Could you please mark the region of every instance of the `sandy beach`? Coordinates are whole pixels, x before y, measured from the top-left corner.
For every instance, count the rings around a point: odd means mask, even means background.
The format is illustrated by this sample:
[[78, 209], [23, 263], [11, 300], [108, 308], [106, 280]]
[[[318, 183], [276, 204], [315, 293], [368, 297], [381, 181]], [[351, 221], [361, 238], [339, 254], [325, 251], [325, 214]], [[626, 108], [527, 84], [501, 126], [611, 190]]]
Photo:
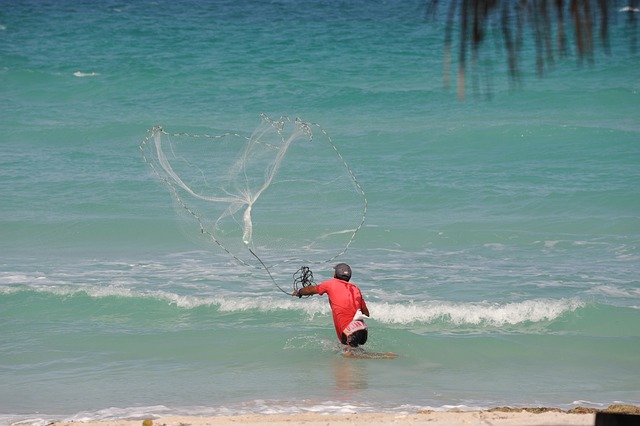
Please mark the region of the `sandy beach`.
[[[253, 425], [278, 426], [293, 425], [323, 426], [330, 425], [343, 425], [360, 426], [393, 424], [394, 425], [430, 426], [495, 425], [507, 426], [512, 425], [540, 426], [545, 425], [594, 425], [595, 413], [576, 414], [563, 412], [547, 412], [541, 413], [519, 412], [485, 412], [430, 412], [411, 414], [362, 414], [340, 415], [306, 414], [284, 415], [256, 415], [201, 417], [191, 417], [183, 416], [159, 418], [153, 421], [153, 426], [208, 426]], [[120, 420], [116, 421], [66, 422], [56, 423], [56, 426], [142, 426], [142, 420]]]
[[631, 405], [613, 405], [603, 410], [580, 407], [567, 411], [555, 408], [521, 408], [499, 407], [484, 411], [421, 411], [416, 413], [398, 414], [373, 413], [361, 414], [325, 414], [311, 413], [284, 415], [280, 414], [268, 415], [249, 415], [204, 417], [192, 416], [170, 416], [153, 419], [88, 421], [66, 421], [51, 423], [56, 426], [214, 426], [247, 425], [282, 426], [291, 425], [306, 425], [311, 426], [344, 425], [363, 426], [388, 424], [418, 426], [426, 425], [433, 426], [491, 425], [498, 426], [530, 426], [595, 425], [597, 412], [618, 415], [635, 415], [640, 421], [640, 407]]

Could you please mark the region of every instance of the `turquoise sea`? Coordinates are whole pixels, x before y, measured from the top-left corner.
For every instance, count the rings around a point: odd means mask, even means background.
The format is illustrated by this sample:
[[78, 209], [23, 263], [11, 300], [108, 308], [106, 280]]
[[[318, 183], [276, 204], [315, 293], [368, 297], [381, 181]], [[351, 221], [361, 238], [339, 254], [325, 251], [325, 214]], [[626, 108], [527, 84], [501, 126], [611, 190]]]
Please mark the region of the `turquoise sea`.
[[[172, 414], [318, 413], [413, 412], [422, 409], [471, 409], [503, 406], [605, 407], [616, 402], [640, 405], [640, 53], [632, 49], [623, 17], [611, 28], [610, 55], [597, 48], [593, 64], [580, 64], [574, 55], [557, 59], [542, 79], [535, 74], [533, 42], [524, 47], [521, 85], [513, 88], [499, 42], [487, 44], [479, 68], [489, 74], [469, 74], [465, 102], [443, 86], [444, 20], [426, 21], [423, 1], [321, 0], [135, 1], [3, 0], [0, 11], [0, 424], [42, 424], [61, 419], [134, 419]], [[316, 281], [331, 277], [333, 262], [348, 262], [370, 308], [368, 351], [398, 353], [395, 360], [342, 358], [335, 337], [327, 297], [293, 298], [282, 293], [259, 264], [244, 265], [207, 237], [144, 160], [140, 145], [156, 125], [170, 133], [251, 136], [262, 124], [261, 114], [318, 124], [330, 136], [367, 197], [366, 220], [345, 254], [312, 266]], [[336, 181], [323, 177], [333, 154], [301, 144], [306, 154], [293, 151], [282, 171], [288, 172], [253, 207], [254, 235], [269, 234], [258, 252], [275, 262], [291, 255], [294, 239], [291, 224], [308, 229], [329, 224], [341, 232], [354, 228], [353, 218], [338, 208], [353, 200], [335, 193]], [[298, 264], [284, 262], [269, 269], [277, 283], [288, 291]], [[218, 182], [206, 169], [218, 151], [213, 138], [200, 156], [203, 182]], [[295, 249], [300, 257], [317, 256], [315, 243]], [[296, 184], [311, 181], [322, 183], [311, 191]], [[340, 247], [322, 247], [335, 255]], [[314, 143], [326, 135], [315, 131]]]

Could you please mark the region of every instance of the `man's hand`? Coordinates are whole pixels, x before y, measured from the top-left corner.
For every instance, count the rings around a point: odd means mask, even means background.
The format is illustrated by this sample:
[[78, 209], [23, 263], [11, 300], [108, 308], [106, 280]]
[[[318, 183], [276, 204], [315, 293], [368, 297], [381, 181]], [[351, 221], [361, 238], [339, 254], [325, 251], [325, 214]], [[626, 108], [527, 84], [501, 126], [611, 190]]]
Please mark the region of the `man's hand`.
[[[296, 296], [300, 298], [303, 296], [310, 296], [316, 294], [318, 294], [317, 286], [310, 285], [312, 286], [307, 286], [297, 290], [292, 293], [292, 296]], [[302, 292], [304, 289], [304, 293]]]

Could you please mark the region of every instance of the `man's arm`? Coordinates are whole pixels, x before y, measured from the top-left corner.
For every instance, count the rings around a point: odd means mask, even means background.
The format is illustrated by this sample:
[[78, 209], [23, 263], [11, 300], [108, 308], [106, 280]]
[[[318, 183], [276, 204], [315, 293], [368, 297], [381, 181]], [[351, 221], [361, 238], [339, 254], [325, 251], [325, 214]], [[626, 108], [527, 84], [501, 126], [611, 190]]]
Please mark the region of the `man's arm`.
[[318, 294], [317, 288], [316, 287], [318, 286], [308, 286], [300, 289], [292, 293], [292, 296], [302, 297], [303, 296], [309, 295]]

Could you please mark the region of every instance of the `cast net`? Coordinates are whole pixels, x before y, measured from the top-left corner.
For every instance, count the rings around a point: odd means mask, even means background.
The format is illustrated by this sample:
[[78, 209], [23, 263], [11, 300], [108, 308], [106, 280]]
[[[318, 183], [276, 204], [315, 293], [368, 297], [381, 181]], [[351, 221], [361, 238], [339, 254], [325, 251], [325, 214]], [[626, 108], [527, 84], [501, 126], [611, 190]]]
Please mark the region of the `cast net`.
[[145, 162], [169, 190], [178, 209], [191, 224], [191, 232], [218, 247], [242, 265], [265, 270], [278, 286], [277, 277], [290, 276], [301, 267], [329, 263], [345, 253], [364, 224], [367, 206], [365, 193], [328, 133], [317, 124], [284, 117], [274, 120], [262, 114], [261, 125], [249, 136], [233, 133], [218, 135], [179, 133], [171, 133], [159, 126], [152, 128], [140, 145]]

